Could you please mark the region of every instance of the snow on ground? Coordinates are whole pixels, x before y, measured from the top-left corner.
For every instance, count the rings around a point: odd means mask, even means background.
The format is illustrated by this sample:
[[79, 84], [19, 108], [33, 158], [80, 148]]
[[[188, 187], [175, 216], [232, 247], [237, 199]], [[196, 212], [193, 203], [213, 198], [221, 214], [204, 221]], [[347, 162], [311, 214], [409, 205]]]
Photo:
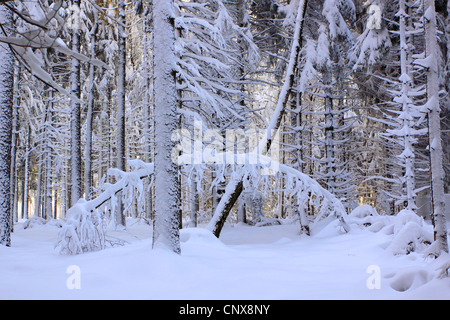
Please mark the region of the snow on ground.
[[[355, 223], [351, 224], [352, 230], [347, 234], [338, 234], [335, 222], [316, 226], [311, 237], [298, 236], [298, 224], [286, 220], [282, 225], [265, 227], [252, 227], [244, 225], [226, 226], [219, 240], [203, 228], [189, 228], [181, 230], [182, 252], [181, 256], [168, 252], [151, 249], [151, 228], [142, 221], [128, 220], [127, 230], [112, 234], [127, 241], [126, 245], [74, 256], [59, 255], [54, 248], [59, 228], [55, 224], [35, 225], [23, 230], [23, 224], [16, 225], [11, 248], [0, 247], [0, 299], [450, 299], [450, 278], [438, 279], [439, 267], [450, 260], [449, 254], [436, 260], [424, 259], [422, 253], [413, 252], [408, 255], [394, 255], [386, 249], [394, 236], [385, 232], [373, 232]], [[76, 275], [81, 288], [71, 289]]]

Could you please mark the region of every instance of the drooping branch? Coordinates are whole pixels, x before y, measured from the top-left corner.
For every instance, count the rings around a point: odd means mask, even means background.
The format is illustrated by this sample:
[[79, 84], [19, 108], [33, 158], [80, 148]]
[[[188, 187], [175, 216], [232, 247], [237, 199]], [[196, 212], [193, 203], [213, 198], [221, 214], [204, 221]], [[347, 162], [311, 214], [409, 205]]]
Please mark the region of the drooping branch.
[[20, 11], [10, 4], [5, 3], [9, 1], [2, 0], [0, 3], [4, 3], [7, 8], [18, 15], [25, 23], [38, 28], [31, 28], [15, 36], [10, 33], [5, 32], [4, 28], [0, 24], [0, 42], [7, 43], [16, 57], [27, 70], [44, 83], [80, 104], [83, 103], [80, 99], [64, 88], [55, 81], [52, 75], [47, 72], [43, 69], [39, 58], [33, 49], [47, 49], [51, 48], [69, 57], [84, 62], [88, 62], [98, 67], [109, 69], [108, 65], [96, 59], [91, 59], [83, 54], [69, 48], [61, 38], [57, 38], [50, 36], [49, 26], [55, 18], [59, 23], [63, 23], [62, 19], [58, 14], [59, 9], [63, 6], [63, 1], [56, 1], [54, 5], [46, 12], [42, 11], [44, 18], [36, 20], [29, 16], [29, 14]]
[[118, 181], [114, 184], [108, 185], [106, 189], [94, 199], [87, 201], [82, 198], [68, 211], [65, 223], [59, 233], [56, 245], [60, 253], [72, 255], [90, 251], [94, 251], [103, 249], [105, 245], [105, 236], [103, 218], [103, 214], [96, 214], [97, 210], [110, 201], [111, 210], [114, 211], [115, 207], [116, 195], [120, 193], [125, 194], [127, 189], [137, 189], [142, 188], [142, 180], [153, 174], [154, 170], [154, 164], [145, 163], [138, 159], [127, 162], [136, 169], [129, 172], [124, 172], [117, 169], [109, 169], [109, 174], [115, 175]]

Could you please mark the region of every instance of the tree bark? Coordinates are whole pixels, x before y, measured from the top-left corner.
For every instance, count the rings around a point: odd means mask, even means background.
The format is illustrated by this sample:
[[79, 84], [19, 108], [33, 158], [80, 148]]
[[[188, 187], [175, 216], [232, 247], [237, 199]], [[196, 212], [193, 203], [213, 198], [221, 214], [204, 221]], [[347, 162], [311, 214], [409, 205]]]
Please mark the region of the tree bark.
[[179, 127], [177, 111], [178, 103], [177, 99], [175, 41], [175, 27], [174, 4], [173, 0], [157, 0], [153, 1], [154, 43], [154, 77], [155, 119], [155, 157], [154, 161], [155, 169], [155, 214], [153, 234], [153, 248], [165, 248], [177, 253], [181, 253], [179, 234], [179, 229], [181, 209], [179, 196], [180, 192], [180, 185], [177, 165], [171, 158], [172, 151], [176, 146], [176, 142], [171, 139], [172, 135]]
[[[152, 110], [151, 87], [151, 60], [150, 51], [151, 47], [150, 38], [152, 36], [151, 31], [151, 7], [150, 3], [147, 3], [147, 8], [143, 23], [143, 47], [144, 83], [145, 87], [144, 98], [144, 110], [145, 114], [144, 125], [145, 149], [145, 161], [150, 164], [153, 160], [152, 153], [152, 137], [151, 132], [152, 128], [151, 124], [151, 120], [153, 112]], [[145, 216], [148, 220], [153, 218], [153, 199], [151, 183], [151, 179], [150, 177], [145, 181], [144, 186], [145, 190], [149, 192], [145, 202]]]
[[438, 61], [438, 57], [433, 57], [439, 50], [436, 34], [436, 17], [435, 4], [434, 0], [424, 0], [424, 16], [426, 47], [426, 53], [425, 58], [430, 64], [427, 69], [427, 111], [428, 121], [429, 139], [432, 200], [432, 210], [434, 225], [434, 238], [437, 246], [434, 254], [438, 255], [443, 251], [448, 253], [447, 231], [445, 217], [445, 207], [443, 177], [444, 173], [442, 160], [443, 154], [441, 139], [441, 126], [440, 115], [439, 92]]
[[26, 145], [25, 153], [24, 174], [23, 193], [22, 214], [22, 218], [24, 219], [28, 219], [28, 215], [29, 191], [29, 169], [30, 149], [31, 131], [30, 126], [31, 125], [27, 124]]
[[[404, 144], [404, 156], [405, 168], [404, 172], [405, 186], [404, 185], [407, 205], [407, 209], [414, 211], [418, 208], [415, 203], [416, 196], [415, 191], [415, 184], [414, 167], [415, 165], [413, 139], [412, 135], [413, 125], [412, 116], [409, 104], [406, 99], [402, 99], [402, 111], [404, 115], [402, 120], [403, 124], [404, 134], [403, 140]], [[405, 45], [401, 45], [400, 56], [401, 72], [402, 76], [407, 74], [409, 77], [407, 46]], [[406, 27], [406, 18], [404, 14], [401, 14], [399, 18], [399, 23], [400, 43], [407, 44]], [[401, 86], [401, 92], [403, 97], [409, 97], [409, 90], [410, 86], [405, 79], [403, 80]], [[400, 0], [400, 12], [406, 13], [406, 9], [405, 0]]]
[[[82, 192], [81, 179], [81, 110], [80, 106], [81, 90], [80, 75], [81, 69], [79, 60], [75, 58], [72, 58], [71, 76], [71, 95], [79, 100], [72, 99], [71, 104], [70, 133], [71, 131], [71, 191], [70, 206], [73, 206], [81, 197]], [[80, 53], [81, 29], [75, 24], [72, 31], [72, 50], [76, 53]], [[74, 10], [74, 14], [78, 14], [80, 10], [80, 0], [72, 0], [72, 4], [76, 9]]]
[[[125, 149], [125, 104], [126, 70], [126, 40], [125, 25], [126, 21], [125, 16], [125, 4], [123, 0], [121, 0], [118, 5], [118, 11], [119, 15], [118, 22], [118, 52], [119, 56], [118, 67], [117, 102], [117, 143], [116, 147], [117, 151], [117, 168], [123, 171], [126, 171]], [[126, 227], [126, 222], [122, 200], [122, 196], [119, 194], [115, 220], [116, 226]]]
[[19, 86], [21, 66], [16, 59], [14, 74], [14, 91], [13, 102], [12, 125], [12, 132], [11, 155], [11, 204], [11, 227], [13, 231], [14, 227], [14, 222], [18, 220], [17, 207], [17, 192], [15, 192], [17, 185], [16, 178], [17, 168], [17, 145], [18, 129], [19, 123], [18, 118], [19, 100], [20, 102], [19, 93]]
[[[0, 245], [11, 246], [11, 230], [12, 226], [11, 221], [11, 155], [12, 131], [13, 90], [14, 78], [14, 56], [8, 44], [0, 43], [0, 118], [0, 174]], [[10, 36], [13, 32], [13, 17], [12, 12], [3, 5], [0, 5], [0, 24], [2, 27], [2, 32], [6, 33], [6, 36]]]
[[[92, 140], [93, 112], [95, 100], [95, 87], [94, 83], [95, 79], [95, 66], [91, 62], [89, 72], [89, 86], [88, 101], [86, 119], [86, 136], [85, 159], [85, 182], [85, 198], [88, 202], [91, 198], [92, 180]], [[92, 60], [96, 59], [96, 50], [97, 46], [96, 41], [96, 34], [98, 27], [98, 23], [96, 15], [94, 18], [95, 20], [94, 25], [90, 33], [91, 39], [91, 58]]]

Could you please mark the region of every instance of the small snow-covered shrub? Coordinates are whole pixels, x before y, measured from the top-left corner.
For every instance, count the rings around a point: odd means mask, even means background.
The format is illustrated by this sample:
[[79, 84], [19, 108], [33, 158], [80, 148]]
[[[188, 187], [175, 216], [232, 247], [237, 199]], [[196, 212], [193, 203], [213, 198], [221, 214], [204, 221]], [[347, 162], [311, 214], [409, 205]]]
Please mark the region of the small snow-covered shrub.
[[438, 278], [441, 278], [439, 279], [450, 277], [450, 260], [449, 260], [440, 267], [439, 270]]
[[83, 199], [80, 199], [75, 206], [74, 206], [68, 210], [66, 222], [59, 234], [56, 247], [62, 255], [63, 254], [73, 255], [91, 251], [97, 251], [103, 249], [105, 246], [105, 235], [102, 218], [102, 215], [96, 211], [92, 212], [85, 207], [87, 202]]
[[389, 251], [396, 255], [401, 254], [408, 254], [412, 252], [422, 251], [433, 242], [433, 237], [432, 232], [429, 231], [422, 217], [420, 217], [413, 212], [405, 209], [399, 212], [393, 221], [393, 233], [394, 237], [391, 243], [388, 247]]
[[37, 226], [44, 225], [46, 222], [46, 220], [40, 217], [34, 217], [34, 216], [26, 220], [23, 224], [23, 229], [33, 228], [34, 226], [39, 225]]
[[[377, 226], [373, 232], [377, 232], [386, 225], [383, 223], [380, 224], [379, 214], [377, 212], [372, 206], [368, 205], [360, 205], [351, 211], [348, 216], [349, 221], [363, 227], [372, 227], [375, 223]], [[373, 230], [368, 229], [371, 231]]]
[[433, 240], [432, 235], [427, 232], [423, 226], [413, 221], [409, 221], [404, 225], [394, 234], [394, 238], [390, 244], [387, 249], [395, 255], [404, 254], [408, 254], [412, 252], [421, 251], [427, 247]]
[[[129, 209], [134, 199], [138, 200], [138, 205], [143, 204], [143, 199], [144, 189], [142, 179], [150, 176], [153, 172], [154, 168], [153, 164], [144, 162], [138, 159], [128, 161], [132, 169], [132, 172], [125, 172], [115, 169], [109, 169], [108, 173], [115, 176], [118, 181], [114, 184], [104, 184], [105, 188], [97, 197], [89, 201], [81, 199], [71, 208], [68, 210], [66, 220], [59, 234], [56, 247], [61, 254], [66, 254], [73, 255], [91, 251], [103, 250], [108, 242], [111, 246], [124, 243], [120, 240], [107, 240], [105, 233], [106, 224], [114, 214], [118, 204], [118, 196], [120, 195], [125, 206], [125, 211]], [[110, 212], [106, 215], [104, 212]]]
[[431, 227], [424, 222], [423, 218], [417, 215], [412, 211], [404, 209], [394, 216], [383, 216], [378, 214], [375, 209], [370, 206], [364, 205], [356, 208], [349, 214], [349, 218], [350, 222], [358, 225], [374, 233], [381, 232], [393, 238], [387, 243], [386, 249], [395, 255], [408, 254], [412, 252], [423, 252], [433, 241], [433, 236]]
[[352, 210], [352, 211], [349, 215], [349, 217], [358, 218], [364, 218], [368, 216], [378, 216], [376, 209], [369, 205], [361, 205]]
[[25, 221], [22, 226], [24, 230], [25, 229], [33, 228], [36, 226], [42, 226], [46, 225], [49, 226], [53, 226], [57, 228], [61, 228], [62, 227], [62, 223], [58, 220], [54, 219], [47, 219], [47, 220], [41, 217], [37, 217], [33, 216]]

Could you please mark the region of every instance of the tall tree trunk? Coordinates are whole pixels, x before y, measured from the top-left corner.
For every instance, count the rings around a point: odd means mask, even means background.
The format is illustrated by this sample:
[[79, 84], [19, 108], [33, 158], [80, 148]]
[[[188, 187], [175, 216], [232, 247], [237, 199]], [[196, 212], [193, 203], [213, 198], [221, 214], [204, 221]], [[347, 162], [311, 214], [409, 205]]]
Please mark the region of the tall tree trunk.
[[[324, 88], [325, 98], [325, 125], [324, 130], [326, 159], [325, 164], [325, 173], [326, 189], [330, 191], [333, 195], [336, 193], [335, 155], [334, 144], [334, 137], [335, 123], [333, 111], [333, 101], [332, 80], [332, 74], [331, 67], [327, 66], [329, 67], [323, 70], [323, 75], [325, 90]], [[332, 48], [335, 44], [331, 44]]]
[[[0, 232], [0, 245], [11, 246], [11, 188], [11, 156], [12, 122], [13, 99], [14, 67], [14, 57], [12, 52], [7, 44], [0, 43], [0, 139]], [[12, 12], [3, 5], [0, 5], [0, 24], [2, 27], [0, 34], [5, 33], [7, 37], [13, 34], [13, 17]]]
[[403, 115], [402, 118], [404, 135], [403, 139], [404, 143], [404, 148], [403, 155], [405, 168], [404, 172], [406, 203], [407, 201], [407, 209], [415, 211], [417, 208], [415, 202], [416, 195], [415, 192], [415, 183], [414, 168], [415, 164], [414, 155], [414, 150], [412, 132], [413, 128], [412, 113], [410, 109], [410, 105], [406, 98], [409, 96], [409, 87], [410, 85], [407, 81], [405, 76], [409, 77], [407, 48], [406, 23], [406, 9], [405, 0], [400, 0], [400, 11], [401, 13], [399, 19], [400, 24], [399, 28], [400, 36], [400, 43], [406, 45], [401, 45], [400, 55], [400, 59], [402, 79], [401, 91], [402, 97], [402, 111]]
[[17, 60], [16, 60], [14, 72], [14, 93], [13, 102], [12, 125], [12, 132], [11, 155], [11, 191], [12, 189], [11, 198], [11, 227], [13, 231], [14, 226], [14, 222], [18, 220], [17, 207], [17, 192], [15, 192], [17, 184], [16, 180], [17, 164], [17, 141], [19, 121], [18, 116], [19, 103], [20, 99], [19, 86], [21, 67]]
[[45, 161], [45, 159], [44, 152], [45, 154], [44, 145], [41, 145], [40, 150], [40, 155], [38, 158], [39, 168], [37, 182], [37, 187], [35, 200], [34, 215], [36, 217], [41, 217], [42, 210], [41, 209], [41, 200], [42, 190], [41, 192], [42, 186], [42, 175], [44, 171]]
[[[249, 26], [248, 7], [247, 0], [238, 0], [236, 4], [238, 22], [238, 26], [243, 29], [248, 30]], [[239, 76], [239, 80], [242, 82], [239, 87], [240, 94], [239, 99], [239, 104], [243, 110], [247, 109], [246, 100], [246, 94], [245, 77], [246, 79], [245, 61], [241, 61], [241, 63], [238, 69]], [[237, 222], [247, 223], [246, 214], [245, 200], [239, 195], [237, 215]], [[247, 50], [245, 40], [241, 37], [239, 37], [238, 42], [239, 52], [242, 57], [244, 57]], [[222, 192], [223, 195], [226, 186], [224, 184]]]
[[28, 216], [29, 210], [28, 211], [29, 198], [29, 163], [30, 155], [31, 147], [30, 149], [31, 131], [30, 126], [31, 125], [27, 124], [26, 144], [25, 153], [24, 174], [23, 194], [22, 213], [22, 218], [27, 219], [28, 219], [29, 215]]
[[446, 62], [447, 67], [445, 77], [445, 87], [448, 95], [447, 98], [447, 110], [450, 110], [450, 1], [447, 0], [446, 13], [445, 25], [446, 43], [447, 46], [446, 51]]
[[440, 114], [439, 91], [438, 62], [437, 56], [439, 48], [437, 42], [435, 0], [424, 0], [424, 16], [426, 47], [426, 53], [425, 58], [429, 63], [427, 70], [427, 111], [428, 121], [431, 174], [432, 207], [434, 226], [434, 235], [436, 246], [434, 254], [438, 255], [443, 251], [448, 253], [447, 231], [445, 219], [445, 211], [444, 188], [443, 182], [444, 176], [443, 165], [442, 161], [443, 157], [443, 153], [441, 139], [441, 127]]
[[[95, 66], [91, 62], [89, 72], [89, 84], [88, 101], [86, 117], [86, 135], [85, 158], [85, 182], [85, 200], [91, 200], [92, 178], [92, 136], [93, 116], [93, 112], [95, 101], [95, 87], [94, 83], [95, 79]], [[98, 27], [98, 23], [96, 13], [95, 14], [95, 20], [94, 25], [90, 33], [91, 39], [91, 59], [96, 59], [96, 35]]]
[[53, 211], [52, 213], [53, 219], [58, 219], [58, 189], [56, 186], [54, 189], [53, 206]]
[[[52, 186], [53, 182], [52, 169], [52, 150], [50, 146], [50, 135], [48, 134], [45, 141], [45, 181], [44, 202], [43, 217], [46, 219], [51, 219], [53, 215], [52, 212]], [[47, 123], [53, 124], [53, 110], [54, 88], [49, 88], [48, 98]], [[45, 128], [46, 132], [48, 129], [48, 124]]]
[[[151, 8], [150, 3], [148, 3], [145, 18], [144, 16], [143, 35], [143, 47], [144, 83], [145, 87], [144, 98], [144, 107], [145, 113], [144, 126], [145, 148], [145, 160], [148, 164], [153, 161], [152, 152], [151, 118], [152, 117], [151, 82], [151, 69], [150, 42], [152, 34], [151, 33]], [[152, 213], [153, 201], [152, 188], [150, 183], [152, 179], [149, 177], [145, 182], [145, 190], [148, 191], [148, 195], [145, 201], [145, 215], [147, 219], [151, 219], [153, 215]]]
[[155, 118], [155, 158], [154, 162], [155, 168], [155, 213], [153, 237], [153, 247], [164, 247], [177, 253], [181, 253], [179, 234], [180, 215], [181, 211], [179, 195], [180, 195], [180, 185], [177, 165], [171, 158], [172, 151], [177, 143], [171, 139], [172, 133], [179, 128], [177, 111], [178, 103], [177, 99], [176, 76], [175, 35], [175, 27], [174, 4], [173, 0], [155, 0], [153, 4], [154, 40], [154, 78]]
[[[118, 66], [117, 102], [117, 143], [116, 147], [117, 153], [117, 168], [124, 171], [126, 170], [125, 162], [125, 98], [126, 76], [126, 40], [125, 25], [126, 21], [125, 16], [125, 4], [123, 0], [121, 0], [118, 5], [118, 12], [119, 16], [118, 21], [118, 53], [119, 57]], [[118, 201], [115, 219], [116, 226], [126, 227], [126, 223], [121, 192], [118, 196]]]
[[198, 183], [194, 176], [193, 175], [189, 181], [189, 190], [188, 190], [190, 197], [190, 208], [191, 220], [189, 226], [192, 227], [197, 227], [198, 223], [199, 200], [198, 186], [197, 183]]
[[[81, 179], [81, 120], [80, 113], [81, 115], [80, 101], [72, 98], [71, 103], [71, 117], [70, 121], [71, 143], [71, 191], [70, 206], [73, 206], [81, 197], [82, 192]], [[72, 96], [81, 99], [81, 90], [80, 75], [81, 69], [79, 60], [75, 58], [72, 58], [71, 77], [71, 92]], [[72, 32], [72, 50], [76, 53], [80, 53], [81, 30], [80, 26], [74, 25]], [[80, 0], [72, 0], [72, 4], [75, 9], [73, 14], [79, 14], [80, 10]], [[76, 17], [75, 20], [79, 22], [80, 17]]]

